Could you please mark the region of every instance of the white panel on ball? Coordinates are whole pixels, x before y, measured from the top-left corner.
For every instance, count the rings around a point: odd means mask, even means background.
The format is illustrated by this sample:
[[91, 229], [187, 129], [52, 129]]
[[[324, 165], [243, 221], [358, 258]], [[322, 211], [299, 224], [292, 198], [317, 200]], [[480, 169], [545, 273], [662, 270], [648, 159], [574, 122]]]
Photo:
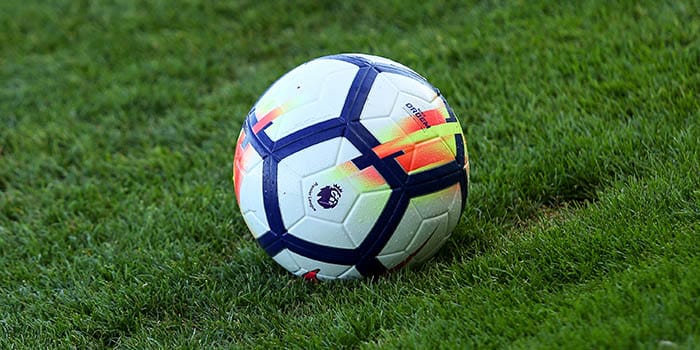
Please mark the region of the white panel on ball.
[[294, 236], [312, 243], [339, 248], [355, 248], [355, 244], [348, 236], [342, 228], [342, 224], [328, 221], [309, 216], [305, 216], [294, 225], [288, 228], [288, 233]]
[[301, 177], [293, 170], [289, 168], [289, 162], [286, 162], [278, 164], [278, 176], [277, 180], [278, 194], [278, 204], [282, 218], [283, 223], [285, 227], [289, 227], [297, 223], [305, 214], [306, 197], [303, 194], [301, 183]]
[[[297, 153], [304, 155], [309, 159], [319, 158], [325, 166], [321, 171], [318, 166], [314, 165], [312, 170], [306, 171], [307, 176], [302, 179], [303, 207], [307, 215], [327, 221], [342, 223], [346, 217], [360, 191], [353, 186], [354, 178], [359, 171], [350, 161], [361, 154], [346, 138], [336, 138], [320, 144], [329, 143], [329, 147], [315, 150], [311, 147]], [[330, 145], [335, 145], [335, 151], [331, 153], [327, 150], [334, 150]], [[341, 155], [336, 158], [336, 154]]]
[[380, 143], [384, 143], [401, 138], [406, 136], [406, 134], [399, 125], [393, 120], [392, 120], [390, 114], [382, 118], [362, 119], [361, 122], [363, 126], [369, 130], [372, 134]]
[[263, 176], [262, 171], [263, 163], [258, 161], [257, 165], [252, 168], [239, 179], [236, 181], [241, 181], [240, 194], [240, 205], [244, 218], [255, 238], [257, 238], [269, 229], [264, 207], [262, 186]]
[[422, 218], [417, 210], [411, 202], [409, 204], [404, 214], [395, 231], [396, 232], [400, 232], [403, 234], [397, 235], [393, 235], [379, 254], [379, 256], [390, 255], [396, 253], [403, 253], [412, 240], [418, 227], [419, 227], [422, 221]]
[[315, 174], [330, 168], [337, 164], [337, 155], [341, 145], [343, 138], [337, 137], [308, 147], [295, 153], [290, 155], [279, 162], [278, 173], [282, 176], [292, 176], [302, 178]]
[[[445, 242], [458, 222], [461, 208], [461, 189], [458, 183], [443, 190], [418, 197], [412, 198], [404, 216], [398, 226], [397, 231], [414, 227], [418, 227], [412, 234], [404, 235], [396, 235], [391, 238], [379, 254], [378, 258], [387, 268], [391, 268], [405, 260], [412, 254], [416, 254], [413, 262], [419, 262], [430, 257]], [[421, 248], [421, 252], [415, 252], [417, 248]], [[427, 243], [428, 236], [432, 236]], [[424, 243], [426, 243], [424, 247], [419, 247]]]
[[357, 279], [362, 277], [362, 276], [355, 266], [354, 266], [342, 274], [338, 276], [338, 278], [343, 279]]
[[326, 173], [334, 173], [335, 168], [329, 170], [316, 176], [311, 176], [304, 179], [302, 185], [306, 201], [304, 208], [308, 216], [317, 218], [321, 220], [337, 223], [343, 223], [352, 208], [356, 198], [360, 193], [349, 184], [347, 177], [336, 179]]
[[420, 100], [425, 103], [432, 103], [438, 95], [429, 85], [421, 83], [413, 78], [393, 73], [384, 72], [380, 74], [386, 77], [385, 78], [392, 82], [393, 85], [401, 87], [399, 99], [403, 95], [410, 95]]
[[278, 80], [265, 94], [256, 105], [256, 116], [260, 119], [272, 112], [279, 114], [265, 130], [266, 134], [274, 141], [313, 124], [339, 117], [351, 84], [359, 68], [349, 63], [335, 60], [314, 60], [295, 69], [282, 79]]
[[355, 245], [359, 246], [376, 223], [392, 191], [387, 189], [385, 190], [363, 193], [359, 195], [343, 223], [343, 227]]
[[355, 158], [362, 155], [358, 150], [351, 142], [344, 138], [342, 138], [340, 144], [340, 148], [337, 153], [337, 156], [335, 161], [335, 165], [342, 164]]
[[295, 272], [301, 269], [297, 263], [292, 256], [288, 249], [284, 249], [277, 254], [273, 258], [276, 262], [286, 269], [291, 272]]
[[[462, 200], [461, 189], [457, 184], [451, 188], [452, 198], [448, 207], [446, 225], [446, 229], [442, 235], [435, 235], [431, 239], [413, 259], [415, 263], [419, 263], [431, 257], [441, 248], [451, 235], [452, 231], [459, 221], [462, 207]], [[446, 196], [444, 199], [449, 200]]]
[[[402, 263], [411, 263], [413, 258], [411, 255], [421, 253], [423, 248], [425, 248], [424, 243], [428, 243], [428, 240], [437, 237], [441, 237], [446, 233], [447, 213], [440, 216], [426, 219], [424, 219], [421, 223], [411, 240], [404, 250], [399, 252], [385, 255], [380, 253], [377, 258], [384, 266], [390, 269]], [[407, 260], [410, 256], [411, 260]]]
[[448, 215], [445, 211], [443, 214], [423, 220], [412, 242], [407, 246], [406, 251], [409, 255], [413, 255], [412, 260], [415, 260], [419, 255], [425, 258], [429, 257], [426, 252], [432, 251], [434, 247], [431, 243], [441, 242], [443, 237], [450, 234], [451, 229], [447, 227], [448, 221]]
[[461, 190], [459, 184], [455, 184], [450, 187], [445, 189], [418, 197], [416, 197], [411, 200], [415, 205], [422, 218], [428, 218], [437, 216], [449, 211], [452, 208], [456, 206], [458, 213], [461, 208], [461, 206], [456, 199], [460, 199]]
[[361, 113], [361, 119], [364, 120], [374, 118], [383, 118], [389, 116], [396, 102], [399, 91], [395, 85], [387, 78], [385, 74], [379, 74], [375, 79], [364, 106]]
[[263, 212], [251, 210], [243, 213], [243, 217], [248, 227], [249, 227], [254, 238], [258, 238], [269, 229], [266, 218], [262, 216], [265, 213]]
[[438, 250], [442, 247], [452, 234], [452, 230], [448, 230], [442, 231], [442, 235], [434, 235], [431, 237], [429, 242], [426, 242], [425, 246], [422, 247], [420, 251], [415, 253], [415, 255], [410, 263], [418, 264], [423, 262], [431, 257], [436, 254]]
[[[310, 189], [303, 186], [303, 178], [322, 172], [335, 166], [337, 161], [337, 156], [344, 139], [339, 137], [316, 144], [291, 155], [279, 162], [278, 167], [278, 176], [277, 181], [279, 204], [280, 210], [285, 227], [289, 227], [297, 223], [307, 212], [309, 197], [307, 193]], [[311, 195], [315, 196], [315, 192]]]

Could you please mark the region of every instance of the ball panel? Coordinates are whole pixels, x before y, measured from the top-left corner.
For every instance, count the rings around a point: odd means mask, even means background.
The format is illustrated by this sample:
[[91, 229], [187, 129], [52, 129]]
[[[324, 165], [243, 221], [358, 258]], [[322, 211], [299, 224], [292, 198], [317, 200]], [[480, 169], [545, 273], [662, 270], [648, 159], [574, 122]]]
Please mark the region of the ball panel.
[[338, 117], [343, 106], [351, 84], [359, 68], [347, 62], [331, 60], [314, 60], [296, 68], [275, 82], [261, 98], [255, 106], [255, 114], [256, 122], [253, 127], [254, 132], [264, 131], [271, 140], [275, 141], [296, 131], [320, 122]]
[[239, 205], [245, 220], [254, 237], [256, 238], [268, 231], [269, 227], [266, 217], [262, 192], [263, 170], [263, 162], [259, 162], [247, 172], [238, 177], [235, 181], [240, 182]]
[[300, 270], [301, 268], [297, 263], [295, 259], [292, 257], [291, 253], [288, 249], [284, 249], [272, 257], [277, 263], [289, 271], [294, 273]]
[[430, 218], [424, 220], [414, 241], [406, 248], [406, 252], [411, 256], [411, 260], [407, 262], [409, 265], [424, 261], [432, 256], [437, 250], [439, 243], [443, 242], [443, 239], [451, 234], [451, 230], [448, 226], [449, 217], [447, 213], [443, 213], [443, 214]]
[[269, 226], [267, 225], [266, 218], [261, 217], [256, 211], [252, 211], [243, 212], [243, 217], [246, 224], [250, 230], [254, 238], [258, 238], [263, 235], [267, 231]]
[[388, 117], [377, 117], [372, 119], [362, 119], [361, 124], [370, 131], [375, 138], [381, 143], [387, 143], [393, 140], [399, 140], [404, 138], [407, 136], [397, 122]]
[[422, 219], [419, 212], [412, 203], [409, 203], [401, 220], [395, 230], [395, 234], [392, 236], [378, 255], [379, 256], [389, 255], [397, 253], [403, 253], [412, 240], [417, 230], [421, 223]]
[[461, 190], [458, 183], [443, 190], [418, 197], [412, 198], [406, 211], [401, 221], [397, 227], [396, 232], [377, 256], [378, 260], [385, 266], [390, 269], [410, 263], [419, 263], [431, 257], [444, 243], [458, 223], [461, 212]]
[[[404, 128], [404, 134], [408, 134], [434, 125], [443, 123], [450, 118], [449, 111], [443, 99], [438, 94], [431, 85], [406, 76], [390, 73], [380, 73], [376, 78], [359, 119], [366, 120], [377, 118], [389, 118]], [[369, 128], [376, 137], [384, 142], [389, 141], [382, 138], [382, 129]]]
[[362, 155], [362, 154], [348, 139], [342, 138], [340, 143], [340, 147], [337, 153], [337, 156], [335, 162], [336, 166], [343, 164], [356, 158]]
[[388, 79], [385, 74], [379, 74], [376, 78], [368, 95], [364, 106], [361, 113], [361, 119], [366, 120], [374, 118], [384, 118], [390, 115], [395, 106], [399, 91], [397, 87]]
[[417, 80], [412, 77], [388, 72], [380, 73], [380, 76], [391, 82], [393, 86], [399, 87], [400, 93], [398, 97], [399, 101], [403, 100], [407, 102], [415, 101], [424, 104], [434, 104], [437, 97], [439, 96], [433, 86], [424, 81]]
[[290, 227], [297, 223], [306, 213], [305, 208], [305, 198], [301, 184], [301, 178], [296, 172], [285, 165], [279, 163], [278, 168], [277, 184], [278, 188], [277, 194], [279, 199], [278, 203], [284, 227]]
[[338, 276], [339, 279], [356, 279], [364, 277], [360, 273], [355, 266], [353, 266], [348, 270], [344, 273]]
[[[377, 256], [378, 260], [388, 269], [396, 268], [399, 264], [402, 266], [412, 261], [413, 254], [417, 253], [434, 234], [439, 234], [441, 229], [440, 224], [443, 218], [439, 217], [433, 218], [423, 219], [417, 229], [414, 235], [407, 237], [409, 242], [401, 251], [396, 253], [385, 255], [381, 253]], [[444, 218], [446, 220], [446, 214]]]
[[[340, 138], [335, 138], [309, 147], [293, 154], [284, 159], [279, 163], [277, 177], [279, 204], [284, 224], [288, 228], [294, 225], [305, 215], [310, 215], [337, 222], [341, 222], [345, 217], [344, 209], [352, 203], [347, 200], [336, 210], [326, 211], [313, 215], [317, 211], [323, 207], [318, 203], [318, 193], [326, 186], [337, 185], [331, 175], [325, 175], [330, 180], [322, 179], [324, 173], [337, 173], [336, 162], [346, 161], [339, 155], [350, 158], [360, 154], [351, 145], [342, 147], [344, 151], [340, 151], [343, 144], [350, 144], [347, 140]], [[319, 179], [323, 185], [319, 185]]]
[[[304, 208], [307, 216], [314, 217], [323, 220], [338, 223], [342, 223], [346, 218], [348, 214], [360, 193], [348, 182], [352, 178], [348, 175], [338, 175], [339, 169], [332, 168], [325, 171], [303, 179], [302, 184], [306, 200]], [[353, 171], [352, 166], [348, 164], [349, 171]], [[346, 171], [344, 168], [340, 171]]]
[[424, 247], [418, 251], [416, 251], [413, 258], [408, 265], [418, 264], [422, 263], [435, 255], [446, 242], [452, 234], [451, 230], [444, 230], [442, 235], [436, 233], [430, 238], [428, 242], [426, 242]]
[[412, 198], [411, 201], [415, 206], [422, 218], [428, 218], [437, 216], [449, 211], [453, 208], [461, 209], [461, 190], [459, 184], [455, 184], [440, 191], [431, 193], [418, 197]]
[[288, 234], [292, 235], [303, 240], [317, 244], [324, 245], [331, 247], [342, 248], [348, 248], [352, 249], [356, 247], [354, 242], [350, 238], [345, 231], [341, 223], [333, 222], [310, 216], [305, 216], [295, 224], [288, 228]]
[[386, 190], [362, 193], [358, 196], [343, 223], [343, 226], [348, 236], [353, 242], [355, 246], [359, 246], [376, 223], [377, 219], [380, 215], [390, 196], [392, 190], [386, 189]]
[[[340, 148], [343, 152], [338, 152], [338, 156], [335, 160], [336, 164], [324, 170], [316, 172], [305, 177], [301, 180], [304, 199], [304, 209], [306, 215], [328, 221], [339, 223], [344, 222], [349, 212], [355, 205], [356, 199], [362, 193], [389, 187], [381, 176], [372, 166], [364, 169], [358, 169], [353, 160], [362, 154], [347, 140], [340, 137], [341, 143]], [[315, 154], [307, 155], [313, 158]]]
[[323, 171], [333, 167], [336, 163], [337, 158], [342, 140], [341, 138], [337, 138], [319, 143], [295, 153], [280, 161], [277, 170], [277, 181], [280, 212], [281, 213], [284, 226], [288, 228], [296, 224], [301, 218], [307, 214], [307, 208], [310, 204], [310, 201], [315, 200], [315, 193], [307, 193], [309, 189], [303, 185], [303, 178]]
[[[286, 157], [279, 163], [282, 168], [288, 169], [295, 175], [301, 177], [308, 177], [336, 167], [335, 173], [341, 172], [332, 176], [342, 176], [343, 169], [341, 168], [347, 162], [362, 155], [360, 151], [349, 141], [342, 137], [336, 137], [307, 147]], [[277, 172], [283, 171], [281, 169]]]

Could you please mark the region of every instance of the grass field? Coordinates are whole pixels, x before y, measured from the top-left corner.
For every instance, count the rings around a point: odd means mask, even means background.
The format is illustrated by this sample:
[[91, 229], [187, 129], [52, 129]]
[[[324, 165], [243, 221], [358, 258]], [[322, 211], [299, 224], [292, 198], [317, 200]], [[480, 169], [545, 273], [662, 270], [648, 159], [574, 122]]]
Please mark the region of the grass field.
[[[372, 3], [324, 1], [293, 5], [285, 1], [4, 1], [0, 1], [0, 348], [210, 348], [214, 347], [305, 348], [700, 348], [700, 1], [551, 2], [547, 1], [392, 1]], [[231, 167], [235, 138], [248, 110], [265, 88], [284, 72], [313, 57], [340, 52], [364, 52], [389, 57], [416, 69], [442, 90], [460, 118], [467, 137], [472, 166], [470, 198], [461, 221], [448, 244], [426, 265], [373, 280], [312, 284], [292, 276], [268, 258], [249, 233], [234, 202]]]

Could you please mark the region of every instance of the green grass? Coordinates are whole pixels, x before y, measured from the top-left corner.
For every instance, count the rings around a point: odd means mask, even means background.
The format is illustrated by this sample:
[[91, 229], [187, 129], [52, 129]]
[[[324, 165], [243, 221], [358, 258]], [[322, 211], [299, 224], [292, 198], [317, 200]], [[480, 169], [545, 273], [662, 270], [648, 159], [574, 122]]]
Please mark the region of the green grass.
[[[696, 1], [584, 2], [486, 1], [482, 2], [390, 1], [377, 4], [329, 1], [292, 5], [284, 1], [100, 1], [6, 1], [0, 1], [0, 348], [173, 348], [250, 347], [339, 348], [700, 348], [700, 3]], [[425, 266], [372, 280], [312, 285], [290, 275], [268, 258], [249, 234], [235, 204], [230, 168], [235, 138], [246, 113], [265, 88], [286, 71], [311, 58], [339, 52], [363, 52], [390, 57], [416, 69], [442, 90], [459, 116], [467, 136], [472, 165], [470, 200], [451, 241]]]

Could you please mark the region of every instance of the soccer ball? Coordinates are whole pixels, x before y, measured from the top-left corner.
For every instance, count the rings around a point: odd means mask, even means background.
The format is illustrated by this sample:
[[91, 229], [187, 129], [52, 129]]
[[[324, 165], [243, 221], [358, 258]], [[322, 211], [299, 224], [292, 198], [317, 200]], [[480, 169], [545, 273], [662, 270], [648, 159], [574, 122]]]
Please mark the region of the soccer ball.
[[424, 78], [406, 66], [385, 58], [361, 54], [340, 54], [317, 58], [295, 68], [276, 81], [259, 99], [247, 116], [237, 141], [233, 167], [233, 180], [238, 204], [247, 225], [260, 246], [279, 264], [294, 274], [309, 279], [345, 279], [382, 274], [428, 259], [443, 245], [457, 224], [464, 206], [468, 190], [468, 159], [462, 129], [455, 115], [440, 92]]

